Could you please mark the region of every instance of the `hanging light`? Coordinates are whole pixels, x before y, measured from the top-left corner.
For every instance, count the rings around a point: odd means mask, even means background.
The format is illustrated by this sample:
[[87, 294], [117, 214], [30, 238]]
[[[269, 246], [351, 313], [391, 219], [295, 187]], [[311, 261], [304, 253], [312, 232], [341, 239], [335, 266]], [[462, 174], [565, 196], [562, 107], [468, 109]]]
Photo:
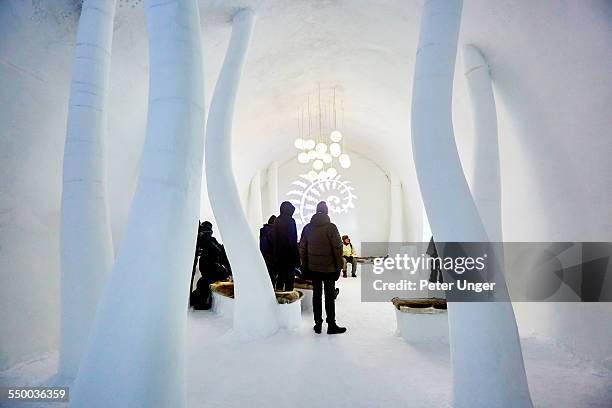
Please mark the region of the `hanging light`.
[[295, 148], [300, 149], [304, 149], [304, 139], [300, 138], [296, 138], [294, 142], [294, 144]]
[[309, 150], [307, 153], [309, 160], [313, 160], [313, 159], [317, 158], [317, 153], [313, 150]]
[[315, 147], [315, 149], [318, 153], [323, 154], [327, 152], [327, 145], [324, 143], [318, 143]]
[[348, 155], [345, 153], [344, 153], [339, 156], [339, 162], [342, 168], [347, 169], [351, 166], [351, 161], [349, 155]]
[[329, 150], [331, 154], [333, 157], [337, 157], [340, 156], [341, 152], [341, 145], [338, 143], [332, 143], [330, 146]]
[[308, 180], [312, 182], [313, 181], [318, 178], [318, 173], [313, 170], [311, 170], [307, 173], [306, 178], [307, 176]]
[[326, 171], [325, 170], [321, 170], [318, 174], [318, 178], [321, 180], [324, 180], [328, 178], [328, 175]]
[[298, 159], [299, 163], [305, 164], [309, 162], [310, 161], [308, 153], [304, 152], [302, 152], [298, 154]]
[[316, 159], [313, 163], [313, 168], [316, 170], [321, 170], [323, 167], [323, 161], [319, 159]]
[[337, 130], [335, 130], [330, 133], [330, 138], [333, 142], [337, 142], [336, 143], [341, 141], [343, 136], [341, 132]]
[[331, 163], [333, 159], [330, 153], [324, 153], [322, 159], [325, 164], [329, 164]]
[[337, 176], [338, 172], [337, 171], [334, 167], [331, 167], [327, 169], [327, 175], [329, 178], [333, 178]]
[[314, 149], [316, 144], [314, 139], [309, 139], [304, 142], [304, 148], [308, 150], [310, 150]]

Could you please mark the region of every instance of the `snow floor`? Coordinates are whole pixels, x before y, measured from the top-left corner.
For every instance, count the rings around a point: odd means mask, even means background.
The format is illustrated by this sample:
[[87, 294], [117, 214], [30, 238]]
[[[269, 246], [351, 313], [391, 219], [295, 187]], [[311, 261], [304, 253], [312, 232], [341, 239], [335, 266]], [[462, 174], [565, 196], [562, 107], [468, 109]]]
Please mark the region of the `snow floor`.
[[[337, 300], [337, 322], [348, 327], [347, 334], [330, 336], [324, 333], [317, 335], [312, 331], [312, 314], [303, 314], [303, 326], [297, 330], [281, 332], [267, 339], [248, 343], [239, 342], [232, 337], [231, 321], [216, 316], [210, 312], [192, 312], [189, 317], [188, 348], [188, 407], [449, 407], [451, 400], [451, 376], [448, 345], [442, 343], [411, 345], [396, 335], [394, 310], [390, 303], [361, 303], [359, 279], [342, 277], [339, 282], [341, 293]], [[612, 372], [595, 363], [583, 360], [546, 341], [531, 337], [522, 339], [523, 349], [532, 398], [536, 407], [595, 407], [612, 408]], [[0, 386], [21, 386], [47, 383], [57, 366], [57, 353], [49, 353], [37, 360], [22, 364], [0, 373]], [[18, 405], [22, 407], [60, 407], [64, 404], [37, 405], [29, 403]]]

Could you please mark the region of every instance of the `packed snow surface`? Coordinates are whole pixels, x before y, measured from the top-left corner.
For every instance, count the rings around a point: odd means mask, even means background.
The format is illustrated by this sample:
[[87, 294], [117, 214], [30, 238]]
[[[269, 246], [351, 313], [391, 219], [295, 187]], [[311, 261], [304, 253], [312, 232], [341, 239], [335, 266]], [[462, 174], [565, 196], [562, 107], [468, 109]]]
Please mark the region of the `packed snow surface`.
[[[341, 291], [337, 301], [337, 322], [348, 327], [347, 334], [331, 336], [324, 333], [317, 336], [312, 330], [312, 314], [303, 314], [303, 325], [299, 330], [283, 332], [264, 340], [244, 344], [233, 337], [229, 320], [204, 311], [190, 313], [188, 331], [188, 407], [418, 407], [446, 407], [451, 405], [451, 371], [448, 345], [440, 343], [410, 345], [395, 334], [394, 310], [390, 303], [360, 303], [360, 279], [340, 279], [339, 284]], [[546, 341], [531, 337], [522, 339], [523, 348], [530, 389], [535, 406], [557, 408], [572, 407], [609, 408], [612, 404], [612, 373], [597, 363], [580, 359]], [[16, 366], [0, 374], [0, 385], [30, 385], [47, 383], [57, 367], [57, 354], [49, 353], [36, 360]], [[60, 403], [45, 406], [61, 407]]]

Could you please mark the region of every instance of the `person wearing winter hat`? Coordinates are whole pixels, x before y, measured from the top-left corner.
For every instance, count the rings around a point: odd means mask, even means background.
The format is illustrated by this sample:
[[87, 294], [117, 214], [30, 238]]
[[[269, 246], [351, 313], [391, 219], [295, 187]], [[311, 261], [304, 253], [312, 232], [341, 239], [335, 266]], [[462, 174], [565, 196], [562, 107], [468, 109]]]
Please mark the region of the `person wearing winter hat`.
[[309, 271], [313, 284], [313, 311], [315, 323], [313, 329], [317, 334], [321, 333], [322, 323], [322, 296], [324, 290], [325, 298], [326, 321], [328, 326], [327, 334], [337, 334], [346, 332], [346, 328], [337, 325], [335, 319], [335, 281], [339, 279], [341, 270], [343, 265], [342, 244], [338, 230], [335, 224], [331, 223], [328, 213], [328, 206], [323, 200], [317, 204], [316, 211], [311, 220], [303, 229], [299, 245], [302, 267]]
[[273, 260], [273, 268], [276, 279], [276, 290], [283, 291], [292, 291], [294, 286], [295, 270], [299, 265], [299, 255], [298, 250], [296, 221], [292, 218], [295, 208], [290, 202], [286, 201], [280, 205], [280, 215], [275, 219], [270, 232], [270, 240], [272, 248]]

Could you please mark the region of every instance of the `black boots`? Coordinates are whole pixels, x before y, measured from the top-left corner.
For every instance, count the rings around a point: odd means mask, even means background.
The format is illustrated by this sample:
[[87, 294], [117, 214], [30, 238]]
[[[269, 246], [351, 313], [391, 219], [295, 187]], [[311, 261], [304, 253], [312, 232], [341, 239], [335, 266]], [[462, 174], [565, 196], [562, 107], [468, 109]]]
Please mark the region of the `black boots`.
[[[328, 334], [341, 334], [347, 331], [346, 327], [342, 327], [338, 326], [335, 322], [333, 323], [328, 323], [327, 335]], [[322, 323], [315, 323], [313, 329], [316, 334], [320, 334], [322, 330]]]
[[328, 334], [341, 334], [345, 332], [346, 332], [347, 328], [343, 327], [338, 326], [335, 322], [333, 323], [328, 323], [327, 335]]
[[355, 278], [357, 277], [355, 273], [351, 273], [353, 274], [351, 275], [354, 279]]

